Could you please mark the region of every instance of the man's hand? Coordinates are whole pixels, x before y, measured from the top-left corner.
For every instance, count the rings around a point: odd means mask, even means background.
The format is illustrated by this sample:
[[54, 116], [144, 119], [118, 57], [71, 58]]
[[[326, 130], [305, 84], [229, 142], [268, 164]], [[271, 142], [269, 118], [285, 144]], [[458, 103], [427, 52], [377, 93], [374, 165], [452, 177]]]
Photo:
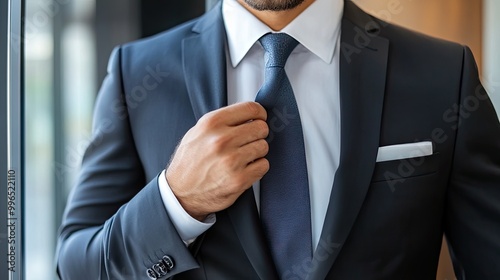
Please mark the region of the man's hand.
[[166, 171], [167, 182], [183, 207], [191, 216], [202, 221], [207, 215], [227, 208], [232, 205], [241, 194], [251, 186], [253, 182], [260, 180], [269, 169], [269, 163], [264, 157], [268, 152], [268, 145], [265, 139], [270, 131], [266, 122], [267, 114], [264, 108], [260, 104], [253, 102], [245, 102], [236, 104], [208, 113], [201, 118], [196, 125], [187, 132], [178, 147]]

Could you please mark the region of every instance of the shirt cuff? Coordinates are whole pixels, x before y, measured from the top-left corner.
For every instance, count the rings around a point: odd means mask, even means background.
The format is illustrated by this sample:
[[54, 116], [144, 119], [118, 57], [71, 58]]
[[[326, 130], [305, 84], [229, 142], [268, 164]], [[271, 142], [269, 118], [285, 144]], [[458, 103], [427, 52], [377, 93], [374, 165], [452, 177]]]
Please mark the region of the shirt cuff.
[[181, 238], [187, 245], [193, 242], [196, 238], [207, 230], [216, 222], [216, 218], [215, 214], [208, 215], [203, 222], [201, 222], [195, 219], [186, 212], [172, 191], [166, 179], [166, 178], [164, 169], [158, 178], [158, 184], [162, 200], [165, 206], [167, 212], [173, 224]]

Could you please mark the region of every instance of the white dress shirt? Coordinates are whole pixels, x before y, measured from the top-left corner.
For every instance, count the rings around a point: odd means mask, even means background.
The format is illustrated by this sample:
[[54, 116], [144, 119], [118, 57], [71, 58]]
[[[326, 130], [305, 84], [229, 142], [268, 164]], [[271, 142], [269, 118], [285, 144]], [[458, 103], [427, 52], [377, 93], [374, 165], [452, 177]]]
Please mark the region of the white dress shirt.
[[[343, 0], [316, 0], [280, 32], [286, 33], [296, 39], [299, 43], [288, 59], [285, 68], [293, 89], [301, 118], [304, 137], [309, 184], [310, 189], [313, 248], [318, 244], [326, 213], [335, 174], [339, 164], [340, 154], [340, 119], [339, 72], [340, 26], [344, 4]], [[228, 40], [227, 59], [228, 104], [255, 100], [256, 95], [264, 81], [264, 51], [258, 40], [263, 35], [273, 31], [255, 17], [235, 0], [223, 0], [222, 11]], [[203, 222], [199, 222], [187, 214], [175, 197], [167, 183], [163, 172], [159, 177], [159, 186], [162, 198], [168, 213], [181, 238], [187, 242], [194, 239], [215, 223], [215, 215], [211, 215]], [[260, 182], [254, 182], [253, 186], [258, 210], [260, 207]]]

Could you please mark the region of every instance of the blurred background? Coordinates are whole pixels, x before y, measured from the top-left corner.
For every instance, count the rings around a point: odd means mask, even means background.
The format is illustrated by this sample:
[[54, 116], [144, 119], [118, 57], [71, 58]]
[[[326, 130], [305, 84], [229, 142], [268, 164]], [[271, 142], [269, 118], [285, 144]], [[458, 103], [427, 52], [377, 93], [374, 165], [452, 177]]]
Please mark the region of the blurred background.
[[[25, 152], [26, 174], [25, 183], [27, 191], [25, 200], [26, 276], [26, 280], [39, 280], [56, 279], [54, 261], [57, 231], [68, 194], [75, 181], [83, 153], [90, 140], [93, 105], [97, 91], [105, 75], [108, 57], [114, 46], [159, 32], [200, 15], [216, 1], [192, 0], [175, 1], [141, 0], [108, 0], [104, 1], [88, 0], [26, 0], [25, 36], [26, 148]], [[500, 0], [354, 0], [365, 10], [385, 20], [435, 36], [466, 44], [472, 48], [482, 75], [482, 80], [500, 112], [500, 55], [497, 50], [500, 43]], [[445, 249], [443, 255], [438, 276], [438, 280], [455, 279]]]

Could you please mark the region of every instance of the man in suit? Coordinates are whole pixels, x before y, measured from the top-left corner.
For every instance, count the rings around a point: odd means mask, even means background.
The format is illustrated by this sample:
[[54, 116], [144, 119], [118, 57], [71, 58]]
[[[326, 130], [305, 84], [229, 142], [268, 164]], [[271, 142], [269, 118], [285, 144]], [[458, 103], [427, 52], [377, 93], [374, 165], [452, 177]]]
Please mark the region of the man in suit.
[[[224, 0], [204, 16], [156, 36], [119, 47], [113, 53], [96, 105], [93, 129], [94, 137], [84, 156], [80, 178], [70, 197], [59, 236], [58, 255], [58, 274], [64, 279], [435, 279], [443, 232], [447, 235], [458, 279], [500, 279], [500, 124], [487, 95], [480, 83], [472, 54], [467, 47], [418, 34], [384, 22], [365, 13], [350, 1], [334, 0]], [[312, 247], [311, 257], [300, 262], [280, 264], [287, 254], [275, 250], [267, 225], [263, 222], [268, 206], [260, 194], [275, 186], [261, 185], [274, 167], [270, 158], [275, 148], [269, 138], [292, 120], [286, 111], [276, 112], [259, 104], [260, 86], [266, 82], [264, 63], [272, 58], [260, 37], [274, 31], [287, 34], [298, 42], [284, 66], [300, 115], [309, 189], [308, 197], [293, 206], [308, 205], [308, 225], [302, 234], [293, 233], [295, 243], [303, 242]], [[295, 164], [296, 154], [280, 155]]]

